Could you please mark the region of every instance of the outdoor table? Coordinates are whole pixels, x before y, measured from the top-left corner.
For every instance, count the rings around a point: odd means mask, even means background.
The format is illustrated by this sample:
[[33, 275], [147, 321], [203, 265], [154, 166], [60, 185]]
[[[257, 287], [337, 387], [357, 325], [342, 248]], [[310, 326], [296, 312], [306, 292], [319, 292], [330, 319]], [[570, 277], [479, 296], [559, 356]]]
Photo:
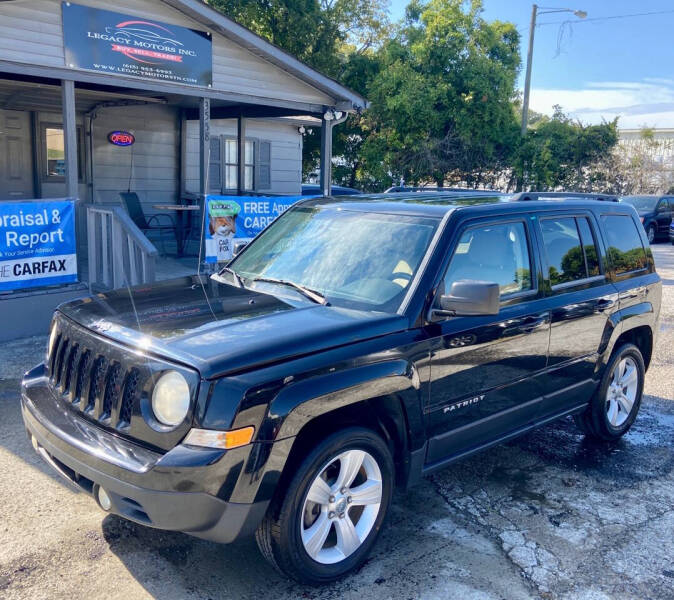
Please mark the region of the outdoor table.
[[177, 254], [179, 257], [183, 255], [185, 241], [184, 236], [184, 215], [187, 214], [188, 218], [188, 223], [191, 227], [191, 211], [199, 211], [201, 207], [199, 204], [155, 204], [152, 208], [159, 210], [169, 210], [176, 211], [177, 220], [176, 225], [175, 234], [177, 246]]

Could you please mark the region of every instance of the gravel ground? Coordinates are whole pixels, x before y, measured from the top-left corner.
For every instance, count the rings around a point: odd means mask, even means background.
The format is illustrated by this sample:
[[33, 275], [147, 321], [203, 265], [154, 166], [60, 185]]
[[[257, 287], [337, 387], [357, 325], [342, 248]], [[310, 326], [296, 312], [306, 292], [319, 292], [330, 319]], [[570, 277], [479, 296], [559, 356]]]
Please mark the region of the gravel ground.
[[660, 339], [648, 376], [642, 412], [630, 433], [615, 446], [591, 443], [578, 434], [570, 420], [563, 420], [446, 469], [395, 500], [391, 518], [370, 560], [359, 572], [334, 585], [318, 589], [300, 587], [282, 578], [264, 563], [251, 539], [225, 547], [183, 535], [152, 530], [102, 513], [87, 495], [71, 492], [33, 452], [23, 430], [18, 405], [18, 381], [24, 368], [38, 362], [46, 343], [45, 337], [25, 339], [0, 348], [0, 527], [0, 598], [22, 598], [245, 598], [376, 599], [401, 598], [481, 600], [535, 598], [599, 600], [629, 598], [674, 599], [674, 248], [666, 243], [654, 246], [657, 266], [665, 284]]

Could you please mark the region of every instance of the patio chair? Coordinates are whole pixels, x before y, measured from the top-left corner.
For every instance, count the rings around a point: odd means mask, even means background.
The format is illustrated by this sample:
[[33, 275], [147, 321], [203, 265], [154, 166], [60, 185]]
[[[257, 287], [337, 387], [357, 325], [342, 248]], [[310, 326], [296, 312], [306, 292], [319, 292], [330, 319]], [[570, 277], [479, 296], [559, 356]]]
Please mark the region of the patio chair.
[[[144, 213], [138, 196], [136, 192], [120, 192], [120, 196], [124, 202], [129, 215], [138, 228], [149, 238], [148, 232], [153, 231], [158, 231], [163, 254], [166, 254], [163, 234], [166, 230], [173, 232], [173, 237], [175, 240], [176, 224], [174, 219], [171, 215], [164, 213], [154, 214], [146, 217]], [[162, 219], [166, 220], [162, 224]]]

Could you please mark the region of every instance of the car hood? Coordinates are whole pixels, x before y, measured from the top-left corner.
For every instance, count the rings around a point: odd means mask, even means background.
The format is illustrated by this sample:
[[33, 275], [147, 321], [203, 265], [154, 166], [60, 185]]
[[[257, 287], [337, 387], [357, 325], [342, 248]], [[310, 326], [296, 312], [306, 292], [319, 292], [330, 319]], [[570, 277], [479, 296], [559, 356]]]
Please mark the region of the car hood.
[[115, 341], [198, 368], [203, 377], [209, 378], [327, 349], [399, 331], [406, 327], [406, 319], [400, 315], [347, 309], [313, 304], [295, 306], [274, 296], [217, 282], [205, 277], [195, 275], [144, 286], [101, 293], [61, 305], [59, 311], [81, 325]]

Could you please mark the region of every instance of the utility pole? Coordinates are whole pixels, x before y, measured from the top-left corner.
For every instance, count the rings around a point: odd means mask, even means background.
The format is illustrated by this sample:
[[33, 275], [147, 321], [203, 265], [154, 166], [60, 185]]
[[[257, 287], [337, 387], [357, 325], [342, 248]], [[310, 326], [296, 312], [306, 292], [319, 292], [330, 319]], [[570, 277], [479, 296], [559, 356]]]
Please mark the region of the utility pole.
[[528, 114], [530, 90], [533, 50], [538, 5], [533, 4], [530, 24], [529, 41], [527, 57], [527, 63], [524, 90], [522, 112], [521, 134], [523, 138], [526, 134], [528, 119]]
[[528, 120], [529, 101], [530, 93], [532, 64], [534, 41], [537, 16], [540, 14], [545, 14], [566, 12], [570, 12], [580, 19], [587, 18], [587, 12], [582, 10], [566, 8], [550, 8], [544, 7], [540, 13], [538, 5], [533, 4], [531, 18], [529, 36], [529, 41], [523, 100], [522, 113], [521, 134], [523, 138], [526, 135]]

